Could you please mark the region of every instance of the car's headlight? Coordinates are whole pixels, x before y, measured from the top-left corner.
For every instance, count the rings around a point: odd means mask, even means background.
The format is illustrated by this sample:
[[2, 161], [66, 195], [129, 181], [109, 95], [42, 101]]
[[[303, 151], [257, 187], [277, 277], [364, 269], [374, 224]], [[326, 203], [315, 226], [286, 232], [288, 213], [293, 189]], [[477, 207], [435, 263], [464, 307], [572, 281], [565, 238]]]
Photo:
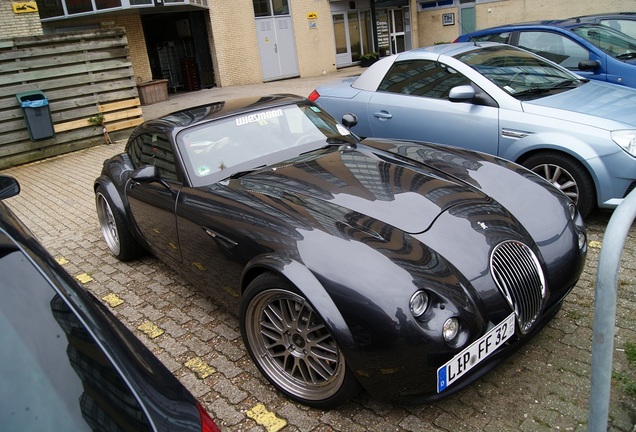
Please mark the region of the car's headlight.
[[568, 209], [570, 217], [570, 219], [574, 221], [575, 220], [577, 215], [577, 211], [576, 206], [572, 203], [568, 203]]
[[620, 130], [611, 132], [612, 140], [616, 143], [631, 155], [636, 157], [636, 130]]
[[410, 310], [413, 316], [417, 318], [424, 314], [428, 306], [429, 298], [428, 294], [424, 291], [420, 290], [413, 294], [410, 300]]

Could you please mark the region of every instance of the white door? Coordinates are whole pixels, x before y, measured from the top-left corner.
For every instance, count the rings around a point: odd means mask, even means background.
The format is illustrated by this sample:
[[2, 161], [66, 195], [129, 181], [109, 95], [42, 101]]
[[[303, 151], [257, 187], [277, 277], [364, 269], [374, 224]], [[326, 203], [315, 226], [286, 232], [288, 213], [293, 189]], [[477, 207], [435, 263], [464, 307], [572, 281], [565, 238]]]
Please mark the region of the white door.
[[256, 18], [256, 26], [262, 72], [264, 81], [268, 81], [285, 78], [293, 77], [299, 75], [294, 36], [292, 27], [291, 16], [285, 15], [283, 16], [263, 17]]

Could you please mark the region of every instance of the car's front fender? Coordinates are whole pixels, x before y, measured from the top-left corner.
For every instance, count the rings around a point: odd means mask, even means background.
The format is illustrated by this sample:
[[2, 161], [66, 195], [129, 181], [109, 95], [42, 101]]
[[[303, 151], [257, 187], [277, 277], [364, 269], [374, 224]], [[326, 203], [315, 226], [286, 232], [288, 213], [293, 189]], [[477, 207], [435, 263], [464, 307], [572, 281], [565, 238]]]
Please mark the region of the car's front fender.
[[119, 211], [122, 216], [126, 217], [127, 213], [125, 204], [120, 193], [118, 189], [111, 179], [105, 175], [102, 175], [95, 180], [93, 189], [96, 193], [98, 187], [101, 187], [111, 200], [117, 211]]

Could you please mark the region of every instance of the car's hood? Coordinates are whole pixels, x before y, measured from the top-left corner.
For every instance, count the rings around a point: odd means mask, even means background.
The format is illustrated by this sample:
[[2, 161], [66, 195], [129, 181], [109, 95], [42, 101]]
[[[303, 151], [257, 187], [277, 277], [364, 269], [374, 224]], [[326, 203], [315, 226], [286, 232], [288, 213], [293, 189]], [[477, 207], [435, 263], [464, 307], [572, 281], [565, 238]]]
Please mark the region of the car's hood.
[[440, 213], [455, 205], [467, 202], [490, 202], [489, 198], [476, 188], [417, 162], [395, 160], [387, 153], [385, 158], [377, 157], [370, 148], [359, 144], [358, 149], [345, 149], [328, 151], [303, 160], [250, 174], [240, 179], [242, 185], [253, 193], [266, 194], [300, 206], [317, 218], [328, 217], [358, 228], [374, 219], [409, 233], [420, 233], [426, 231]]
[[636, 126], [636, 89], [592, 80], [576, 88], [546, 97], [522, 103], [524, 111], [531, 113], [593, 126], [609, 130], [623, 129]]

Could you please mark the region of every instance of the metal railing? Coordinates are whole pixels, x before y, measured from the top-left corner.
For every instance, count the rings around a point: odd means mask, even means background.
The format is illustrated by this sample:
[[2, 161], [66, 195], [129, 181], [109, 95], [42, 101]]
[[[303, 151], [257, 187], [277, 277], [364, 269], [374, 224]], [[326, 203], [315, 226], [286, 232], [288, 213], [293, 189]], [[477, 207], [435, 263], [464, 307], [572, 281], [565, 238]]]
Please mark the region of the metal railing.
[[615, 210], [610, 219], [605, 232], [599, 257], [596, 280], [593, 334], [592, 347], [592, 361], [589, 416], [588, 421], [588, 432], [607, 432], [612, 371], [612, 359], [614, 347], [618, 278], [620, 260], [627, 235], [636, 217], [636, 190], [631, 192]]

